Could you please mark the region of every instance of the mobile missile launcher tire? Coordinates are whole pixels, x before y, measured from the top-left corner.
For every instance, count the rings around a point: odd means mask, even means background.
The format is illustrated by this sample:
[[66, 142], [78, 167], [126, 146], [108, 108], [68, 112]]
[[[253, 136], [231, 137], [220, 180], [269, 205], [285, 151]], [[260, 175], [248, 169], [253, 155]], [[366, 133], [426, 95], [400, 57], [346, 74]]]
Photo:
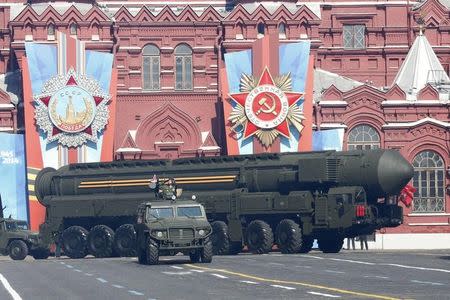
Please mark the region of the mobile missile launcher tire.
[[89, 233], [87, 239], [87, 243], [89, 252], [97, 258], [111, 257], [113, 253], [114, 235], [114, 231], [109, 227], [105, 225], [97, 225], [92, 228]]
[[72, 226], [63, 231], [62, 237], [62, 247], [65, 254], [72, 259], [83, 258], [87, 255], [87, 241], [88, 231], [80, 226]]
[[214, 256], [215, 255], [225, 255], [230, 254], [230, 242], [229, 238], [228, 227], [226, 223], [222, 221], [215, 221], [211, 223], [212, 231], [212, 237], [211, 235]]
[[136, 250], [136, 232], [132, 224], [122, 224], [116, 231], [114, 237], [114, 249], [120, 257], [134, 257], [137, 255]]
[[298, 252], [301, 253], [307, 253], [311, 251], [314, 243], [314, 239], [310, 237], [303, 237], [302, 242], [302, 244]]
[[32, 255], [35, 260], [39, 260], [46, 259], [50, 256], [50, 252], [49, 249], [42, 248], [38, 248], [32, 252]]
[[202, 264], [203, 263], [210, 263], [212, 262], [213, 252], [213, 245], [211, 241], [210, 241], [208, 237], [204, 242], [204, 246], [202, 250], [200, 256]]
[[156, 242], [149, 238], [148, 246], [147, 247], [146, 252], [147, 264], [150, 265], [155, 265], [159, 263], [159, 248]]
[[24, 260], [25, 258], [28, 254], [28, 247], [26, 243], [24, 241], [20, 240], [14, 240], [10, 243], [9, 248], [9, 255], [11, 259], [16, 260]]
[[302, 233], [300, 227], [297, 223], [290, 219], [283, 219], [278, 225], [276, 230], [277, 242], [279, 248], [282, 254], [290, 254], [299, 252], [302, 245]]
[[324, 253], [338, 253], [341, 249], [343, 245], [343, 238], [339, 237], [327, 237], [329, 238], [324, 238], [318, 239], [318, 245], [320, 250]]
[[272, 249], [273, 239], [274, 241], [272, 229], [269, 224], [261, 220], [253, 220], [247, 228], [247, 243], [250, 251], [255, 254], [260, 254], [267, 253]]

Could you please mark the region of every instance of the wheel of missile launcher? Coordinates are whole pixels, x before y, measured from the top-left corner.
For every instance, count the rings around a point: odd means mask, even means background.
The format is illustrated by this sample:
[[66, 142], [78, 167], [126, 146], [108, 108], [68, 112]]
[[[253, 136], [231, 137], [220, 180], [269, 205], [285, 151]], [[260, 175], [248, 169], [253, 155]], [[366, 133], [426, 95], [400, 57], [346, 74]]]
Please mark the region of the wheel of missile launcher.
[[114, 231], [109, 227], [105, 225], [98, 225], [93, 227], [90, 231], [88, 235], [87, 242], [89, 252], [93, 255], [98, 258], [111, 257], [113, 253], [114, 235]]
[[28, 254], [28, 247], [26, 243], [24, 241], [20, 240], [14, 240], [10, 243], [9, 248], [9, 255], [11, 259], [16, 260], [24, 260]]
[[191, 262], [193, 263], [197, 263], [200, 262], [200, 252], [198, 250], [194, 250], [196, 251], [192, 252], [189, 254]]
[[65, 254], [72, 259], [83, 258], [87, 255], [88, 251], [87, 250], [87, 241], [88, 231], [80, 226], [71, 226], [63, 231], [62, 238], [62, 247]]
[[298, 252], [301, 253], [307, 253], [311, 251], [314, 243], [314, 239], [310, 237], [306, 236], [303, 236], [302, 240], [302, 244]]
[[318, 245], [320, 250], [324, 253], [338, 253], [341, 249], [343, 245], [343, 238], [339, 237], [326, 237], [328, 238], [324, 238], [318, 239]]
[[204, 242], [204, 246], [202, 250], [201, 251], [200, 258], [201, 256], [201, 262], [204, 263], [210, 263], [212, 262], [213, 254], [213, 246], [211, 241], [207, 238]]
[[158, 245], [151, 239], [149, 239], [149, 242], [146, 251], [147, 264], [151, 265], [155, 265], [159, 263], [159, 252]]
[[211, 223], [212, 231], [212, 235], [211, 235], [213, 250], [214, 255], [224, 255], [229, 254], [230, 250], [230, 242], [229, 238], [228, 227], [226, 223], [222, 221], [215, 221]]
[[278, 246], [280, 250], [283, 254], [288, 254], [297, 253], [300, 249], [302, 245], [302, 233], [300, 227], [297, 223], [290, 219], [283, 219], [278, 225], [276, 230], [277, 242]]
[[268, 253], [272, 249], [273, 239], [273, 233], [270, 225], [265, 222], [261, 220], [253, 220], [247, 228], [247, 242], [249, 249], [252, 253], [259, 254]]
[[136, 233], [133, 224], [124, 224], [117, 228], [114, 237], [114, 249], [120, 257], [134, 257], [137, 255], [136, 250]]
[[50, 256], [50, 250], [46, 248], [38, 248], [32, 252], [32, 255], [35, 260], [39, 260], [46, 259]]

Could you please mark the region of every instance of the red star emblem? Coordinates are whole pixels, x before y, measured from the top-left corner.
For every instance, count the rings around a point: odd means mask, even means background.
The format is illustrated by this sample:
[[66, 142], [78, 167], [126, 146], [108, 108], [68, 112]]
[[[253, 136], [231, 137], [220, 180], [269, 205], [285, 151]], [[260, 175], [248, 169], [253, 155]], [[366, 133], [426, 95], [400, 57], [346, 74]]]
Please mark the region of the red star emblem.
[[245, 122], [244, 139], [249, 137], [256, 133], [259, 129], [266, 130], [274, 130], [278, 133], [288, 138], [290, 137], [290, 131], [287, 116], [289, 108], [297, 104], [305, 93], [300, 93], [283, 91], [277, 87], [267, 67], [266, 67], [262, 73], [257, 85], [249, 92], [236, 93], [229, 95], [233, 101], [245, 108], [245, 112], [247, 117], [247, 122]]

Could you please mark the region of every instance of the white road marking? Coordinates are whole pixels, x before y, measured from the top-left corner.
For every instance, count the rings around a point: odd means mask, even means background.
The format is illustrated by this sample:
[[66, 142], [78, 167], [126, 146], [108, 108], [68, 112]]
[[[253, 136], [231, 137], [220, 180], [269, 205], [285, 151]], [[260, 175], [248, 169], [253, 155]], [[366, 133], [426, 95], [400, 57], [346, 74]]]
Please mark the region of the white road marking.
[[6, 278], [1, 274], [0, 275], [0, 280], [5, 288], [9, 293], [13, 299], [14, 300], [22, 300], [21, 296], [14, 290]]
[[284, 266], [284, 264], [278, 263], [267, 263], [270, 265], [283, 266]]
[[162, 272], [163, 274], [170, 275], [185, 275], [192, 274], [192, 272], [188, 271], [182, 271], [178, 272]]
[[243, 280], [239, 282], [250, 284], [257, 285], [260, 283], [251, 281]]
[[273, 287], [280, 288], [288, 290], [296, 290], [296, 288], [292, 287], [285, 286], [279, 285], [270, 285]]
[[198, 273], [203, 273], [206, 271], [202, 270], [190, 269], [190, 271]]
[[60, 264], [65, 265], [65, 262], [60, 262]]
[[308, 292], [306, 292], [313, 295], [317, 295], [327, 297], [335, 298], [339, 298], [342, 296], [329, 294], [322, 293], [310, 291]]
[[304, 266], [298, 265], [295, 267], [305, 268], [309, 269], [313, 267], [309, 266]]
[[124, 287], [124, 286], [113, 284], [112, 286], [119, 289], [123, 289]]
[[226, 276], [214, 273], [210, 274], [212, 275], [219, 278], [223, 279], [227, 279], [229, 277]]
[[66, 267], [71, 269], [74, 268], [72, 265], [66, 265]]
[[75, 272], [82, 272], [82, 271], [78, 269], [74, 269]]
[[377, 265], [374, 263], [361, 261], [351, 260], [343, 259], [333, 258], [329, 258], [330, 260], [339, 261], [354, 263], [368, 265]]
[[368, 278], [376, 278], [385, 279], [389, 279], [389, 277], [383, 276], [371, 275], [367, 275], [363, 277]]
[[132, 290], [127, 291], [131, 294], [139, 296], [143, 296], [145, 294]]
[[103, 283], [107, 283], [108, 281], [102, 278], [96, 278], [97, 280]]
[[416, 283], [428, 284], [433, 285], [444, 285], [443, 283], [431, 282], [423, 281], [415, 280], [411, 280], [411, 282]]
[[183, 270], [181, 269], [185, 269], [183, 267], [175, 266], [171, 266], [171, 268]]
[[332, 273], [345, 274], [345, 272], [339, 271], [329, 270], [325, 270], [325, 272]]
[[271, 254], [271, 256], [281, 257], [284, 255], [278, 254]]
[[440, 269], [431, 268], [419, 267], [411, 266], [396, 264], [384, 264], [384, 265], [400, 267], [400, 268], [415, 269], [421, 270], [434, 271], [441, 272], [450, 273], [450, 270]]
[[86, 273], [83, 275], [89, 276], [93, 276], [93, 274], [87, 273]]
[[319, 259], [323, 259], [325, 258], [316, 256], [308, 255], [303, 255], [305, 256], [301, 256], [303, 257], [312, 258]]

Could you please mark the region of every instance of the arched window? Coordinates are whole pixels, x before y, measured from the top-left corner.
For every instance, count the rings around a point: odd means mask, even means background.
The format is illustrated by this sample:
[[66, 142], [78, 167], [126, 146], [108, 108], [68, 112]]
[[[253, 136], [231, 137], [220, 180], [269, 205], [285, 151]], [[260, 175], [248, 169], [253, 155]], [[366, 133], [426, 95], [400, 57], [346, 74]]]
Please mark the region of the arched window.
[[363, 149], [376, 149], [380, 148], [380, 138], [376, 130], [372, 127], [368, 125], [358, 125], [351, 130], [348, 135], [348, 150]]
[[279, 36], [281, 38], [286, 38], [286, 30], [285, 25], [284, 23], [280, 23], [278, 26]]
[[158, 47], [154, 45], [150, 44], [143, 47], [143, 63], [142, 67], [143, 81], [143, 90], [160, 90], [160, 51]]
[[77, 35], [77, 24], [73, 23], [71, 23], [69, 29], [70, 35]]
[[413, 208], [413, 212], [422, 213], [444, 212], [445, 210], [444, 190], [445, 170], [444, 162], [441, 156], [437, 153], [433, 151], [428, 150], [419, 153], [414, 159], [413, 163], [414, 171], [413, 186], [417, 189], [414, 195]]
[[258, 23], [257, 28], [257, 34], [258, 32], [257, 37], [259, 38], [263, 36], [264, 36], [265, 32], [265, 24], [263, 23]]
[[188, 45], [184, 44], [179, 44], [175, 49], [175, 63], [176, 67], [175, 82], [175, 90], [189, 90], [193, 88], [192, 79], [192, 49]]
[[50, 36], [54, 36], [55, 34], [55, 28], [54, 24], [49, 24], [47, 28], [47, 35]]

